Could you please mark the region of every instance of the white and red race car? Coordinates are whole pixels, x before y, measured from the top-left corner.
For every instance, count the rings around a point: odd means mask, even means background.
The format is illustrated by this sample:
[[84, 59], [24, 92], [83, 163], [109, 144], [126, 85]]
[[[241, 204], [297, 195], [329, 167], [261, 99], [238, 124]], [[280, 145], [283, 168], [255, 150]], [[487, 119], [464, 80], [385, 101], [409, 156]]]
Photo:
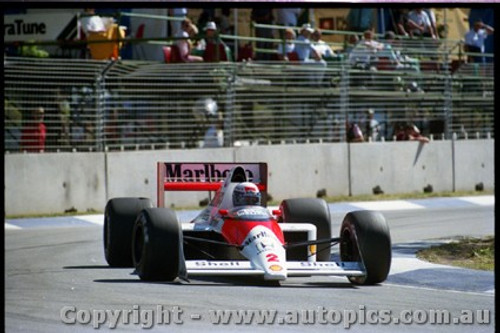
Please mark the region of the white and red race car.
[[[211, 275], [219, 276], [236, 275], [262, 276], [264, 280], [282, 281], [290, 277], [322, 275], [327, 276], [346, 276], [352, 283], [364, 285], [382, 283], [387, 277], [391, 263], [391, 242], [389, 229], [384, 217], [379, 211], [356, 211], [347, 213], [343, 220], [338, 237], [332, 237], [330, 214], [327, 203], [323, 199], [309, 198], [289, 199], [282, 201], [278, 209], [267, 209], [267, 163], [179, 163], [157, 162], [158, 186], [157, 208], [148, 198], [116, 198], [109, 200], [105, 208], [104, 237], [105, 258], [111, 267], [134, 267], [141, 280], [150, 281], [172, 281], [178, 278], [188, 281], [189, 277]], [[215, 192], [208, 205], [189, 223], [179, 223], [175, 211], [165, 207], [164, 191], [204, 191]], [[330, 261], [331, 245], [340, 244], [340, 261]]]

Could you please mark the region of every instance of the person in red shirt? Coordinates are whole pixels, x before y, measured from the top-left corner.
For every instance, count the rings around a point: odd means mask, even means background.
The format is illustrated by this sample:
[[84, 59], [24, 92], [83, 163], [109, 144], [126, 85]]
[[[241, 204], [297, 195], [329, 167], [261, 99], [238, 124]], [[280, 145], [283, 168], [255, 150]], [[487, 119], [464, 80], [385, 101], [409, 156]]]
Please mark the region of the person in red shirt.
[[39, 107], [33, 111], [32, 119], [29, 120], [25, 126], [22, 131], [21, 138], [21, 150], [29, 152], [37, 152], [44, 151], [45, 147], [46, 135], [46, 127], [43, 121], [44, 113], [44, 107]]

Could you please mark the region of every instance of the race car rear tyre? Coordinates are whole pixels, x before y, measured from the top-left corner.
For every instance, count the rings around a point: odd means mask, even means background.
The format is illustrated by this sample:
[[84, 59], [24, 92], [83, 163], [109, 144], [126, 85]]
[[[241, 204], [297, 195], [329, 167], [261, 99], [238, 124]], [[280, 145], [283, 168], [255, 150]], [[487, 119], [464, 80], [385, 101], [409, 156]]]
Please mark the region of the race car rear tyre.
[[[282, 219], [284, 223], [310, 223], [316, 226], [317, 230], [317, 239], [327, 239], [331, 238], [331, 223], [330, 212], [327, 204], [323, 199], [311, 198], [298, 198], [294, 199], [288, 199], [283, 201], [280, 206], [283, 215]], [[316, 261], [330, 261], [330, 253], [331, 246], [328, 244], [321, 244], [317, 246]]]
[[142, 209], [146, 208], [153, 207], [151, 200], [147, 198], [116, 198], [109, 200], [105, 208], [105, 214], [103, 232], [103, 236], [105, 259], [111, 267], [133, 267], [132, 256], [132, 247], [131, 249], [133, 227], [137, 216]]
[[340, 253], [341, 261], [363, 261], [367, 274], [365, 277], [348, 277], [352, 283], [360, 285], [371, 285], [380, 283], [386, 280], [390, 269], [392, 256], [391, 247], [391, 240], [389, 228], [383, 215], [379, 212], [366, 210], [351, 212], [346, 215], [341, 225], [340, 234]]
[[182, 248], [182, 233], [181, 228], [174, 211], [167, 208], [150, 208], [142, 210], [137, 219], [134, 227], [132, 248], [134, 265], [137, 273], [142, 280], [149, 281], [174, 281], [179, 275], [180, 263], [180, 259], [183, 259]]

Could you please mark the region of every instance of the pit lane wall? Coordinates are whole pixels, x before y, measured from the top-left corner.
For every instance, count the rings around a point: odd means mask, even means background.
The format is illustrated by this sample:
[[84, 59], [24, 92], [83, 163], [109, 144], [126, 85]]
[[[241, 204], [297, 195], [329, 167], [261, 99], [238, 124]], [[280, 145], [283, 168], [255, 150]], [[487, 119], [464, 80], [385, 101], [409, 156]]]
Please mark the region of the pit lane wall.
[[[494, 189], [494, 139], [483, 140], [436, 141], [426, 144], [411, 142], [309, 144], [261, 146], [232, 148], [184, 150], [162, 150], [129, 152], [81, 153], [5, 154], [5, 213], [9, 215], [58, 213], [73, 209], [82, 212], [89, 210], [103, 211], [106, 202], [110, 197], [137, 196], [149, 197], [156, 203], [156, 161], [227, 162], [268, 162], [269, 192], [275, 200], [296, 197], [315, 197], [318, 190], [325, 189], [329, 196], [371, 194], [374, 187], [379, 186], [384, 193], [422, 192], [424, 187], [432, 185], [434, 191], [473, 190], [478, 183], [483, 183], [485, 189]], [[198, 206], [199, 201], [208, 197], [207, 192], [167, 192], [165, 198], [165, 206]]]

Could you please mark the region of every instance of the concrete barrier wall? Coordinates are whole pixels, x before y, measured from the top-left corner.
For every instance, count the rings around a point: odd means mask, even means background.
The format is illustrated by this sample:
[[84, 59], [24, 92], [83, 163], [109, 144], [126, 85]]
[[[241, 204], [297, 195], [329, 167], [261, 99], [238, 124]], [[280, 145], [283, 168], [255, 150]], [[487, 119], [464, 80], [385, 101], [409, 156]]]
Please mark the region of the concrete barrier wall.
[[488, 189], [494, 189], [494, 140], [471, 140], [469, 141], [456, 141], [454, 150], [455, 154], [454, 158], [455, 162], [455, 183], [456, 190], [470, 190], [475, 188], [476, 184], [483, 183], [484, 187]]
[[348, 193], [348, 167], [347, 144], [325, 144], [321, 145], [305, 144], [303, 145], [244, 147], [235, 149], [235, 161], [268, 162], [268, 172], [269, 192], [275, 200], [279, 200], [294, 197], [314, 197], [319, 189], [327, 189], [328, 195], [340, 195]]
[[90, 209], [101, 210], [106, 201], [105, 192], [105, 180], [104, 153], [46, 153], [44, 154], [17, 154], [4, 156], [5, 174], [5, 214], [30, 214], [62, 212], [73, 208], [84, 212]]
[[[454, 150], [451, 141], [434, 141], [425, 145], [414, 142], [360, 143], [348, 145], [344, 143], [330, 144], [283, 145], [211, 149], [94, 153], [5, 154], [5, 207], [7, 215], [29, 214], [62, 212], [74, 208], [81, 212], [90, 209], [102, 211], [108, 198], [125, 196], [148, 197], [156, 203], [156, 161], [227, 162], [268, 162], [269, 191], [275, 200], [296, 197], [315, 197], [318, 190], [325, 189], [328, 195], [371, 194], [374, 187], [378, 185], [386, 193], [422, 192], [424, 187], [430, 184], [435, 191], [473, 190], [476, 184], [482, 182], [485, 189], [494, 189], [494, 140], [454, 141]], [[168, 192], [165, 197], [165, 206], [198, 206], [199, 201], [208, 197], [206, 192]]]
[[430, 144], [425, 143], [409, 142], [393, 142], [350, 145], [351, 167], [351, 181], [352, 195], [372, 193], [373, 187], [378, 186], [386, 193], [399, 193], [422, 192], [424, 187], [430, 184], [435, 191], [451, 191], [453, 187], [453, 174], [452, 147], [450, 141], [435, 141]]

